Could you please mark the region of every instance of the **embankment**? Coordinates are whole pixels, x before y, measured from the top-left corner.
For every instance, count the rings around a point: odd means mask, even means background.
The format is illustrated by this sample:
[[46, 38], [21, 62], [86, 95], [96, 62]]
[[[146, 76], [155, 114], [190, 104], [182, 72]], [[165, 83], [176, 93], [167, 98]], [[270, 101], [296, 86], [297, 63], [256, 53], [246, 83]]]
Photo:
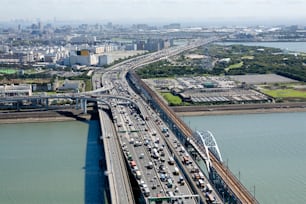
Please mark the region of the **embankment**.
[[297, 103], [282, 103], [260, 104], [240, 104], [222, 105], [218, 105], [196, 106], [180, 106], [172, 107], [172, 108], [178, 115], [182, 116], [211, 115], [215, 115], [238, 114], [242, 114], [263, 113], [286, 112], [306, 112], [306, 102], [301, 102]]
[[33, 111], [11, 112], [6, 112], [4, 111], [0, 112], [0, 123], [4, 124], [11, 123], [20, 123], [39, 122], [44, 122], [65, 121], [78, 120], [82, 121], [86, 120], [95, 119], [96, 116], [95, 111], [88, 111], [88, 114], [83, 114], [82, 111], [73, 109], [66, 109], [62, 110], [57, 110], [41, 111], [37, 111], [33, 110]]

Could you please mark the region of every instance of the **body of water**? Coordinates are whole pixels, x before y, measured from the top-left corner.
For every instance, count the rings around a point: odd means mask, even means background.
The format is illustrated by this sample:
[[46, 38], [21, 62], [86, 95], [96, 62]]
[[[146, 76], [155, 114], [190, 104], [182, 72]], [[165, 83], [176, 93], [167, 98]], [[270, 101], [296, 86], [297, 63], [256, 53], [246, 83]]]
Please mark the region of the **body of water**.
[[268, 47], [279, 48], [283, 50], [298, 52], [306, 52], [306, 42], [226, 42], [224, 43], [219, 43], [217, 44], [225, 45], [240, 44], [248, 46], [259, 46]]
[[195, 130], [209, 130], [214, 134], [223, 157], [224, 162], [228, 164], [231, 170], [242, 182], [255, 195], [259, 202], [263, 204], [270, 204], [275, 203], [279, 204], [292, 203], [305, 203], [306, 199], [306, 121], [306, 112], [302, 113], [280, 113], [235, 115], [213, 116], [203, 116], [183, 117], [183, 120]]
[[0, 203], [11, 204], [27, 203], [32, 204], [49, 204], [106, 203], [104, 196], [104, 177], [103, 173], [99, 168], [99, 161], [102, 151], [97, 139], [99, 136], [99, 125], [98, 121], [83, 122], [72, 121], [68, 122], [35, 123], [13, 124], [0, 124], [0, 161], [1, 165], [0, 170]]

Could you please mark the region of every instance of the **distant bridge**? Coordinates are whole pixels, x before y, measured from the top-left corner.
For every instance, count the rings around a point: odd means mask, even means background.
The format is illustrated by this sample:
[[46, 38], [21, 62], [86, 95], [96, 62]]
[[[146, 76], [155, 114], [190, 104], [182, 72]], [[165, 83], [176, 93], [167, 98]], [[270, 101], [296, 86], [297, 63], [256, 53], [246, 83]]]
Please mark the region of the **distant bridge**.
[[37, 104], [41, 104], [47, 110], [48, 110], [50, 106], [49, 101], [53, 99], [69, 99], [75, 101], [75, 108], [77, 109], [81, 108], [82, 109], [84, 114], [88, 113], [87, 112], [87, 102], [99, 102], [104, 104], [108, 106], [110, 106], [110, 100], [113, 99], [118, 99], [124, 102], [126, 102], [132, 104], [136, 107], [138, 107], [137, 103], [131, 99], [126, 97], [103, 94], [96, 96], [97, 95], [81, 94], [56, 94], [58, 95], [38, 96], [24, 96], [18, 97], [20, 96], [12, 97], [6, 97], [0, 98], [0, 103], [9, 104], [18, 110], [20, 110], [20, 104], [24, 103], [25, 102], [32, 102], [34, 105], [33, 109], [34, 108], [38, 108]]

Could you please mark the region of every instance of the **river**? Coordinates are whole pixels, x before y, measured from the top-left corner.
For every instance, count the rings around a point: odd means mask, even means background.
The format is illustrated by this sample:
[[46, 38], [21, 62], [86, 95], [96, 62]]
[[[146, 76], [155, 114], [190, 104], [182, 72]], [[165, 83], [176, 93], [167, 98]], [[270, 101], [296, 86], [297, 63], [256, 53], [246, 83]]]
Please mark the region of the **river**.
[[98, 165], [102, 150], [98, 142], [99, 131], [98, 121], [83, 122], [73, 121], [67, 122], [35, 123], [13, 124], [0, 124], [0, 161], [1, 165], [0, 172], [0, 203], [11, 204], [27, 203], [32, 204], [54, 204], [60, 203], [64, 204], [91, 203], [106, 203], [104, 195], [104, 176]]
[[306, 54], [306, 42], [227, 42], [223, 43], [219, 43], [217, 44], [226, 45], [239, 44], [249, 46], [257, 46], [270, 47], [279, 48], [285, 51], [303, 52], [305, 52]]
[[306, 153], [306, 112], [301, 113], [280, 113], [258, 114], [234, 115], [212, 116], [203, 116], [183, 117], [183, 119], [193, 130], [209, 130], [214, 134], [221, 152], [224, 161], [234, 173], [249, 190], [253, 195], [255, 191], [255, 196], [260, 203], [265, 204], [278, 203], [276, 204], [295, 203], [305, 203], [306, 199], [306, 161], [305, 157]]

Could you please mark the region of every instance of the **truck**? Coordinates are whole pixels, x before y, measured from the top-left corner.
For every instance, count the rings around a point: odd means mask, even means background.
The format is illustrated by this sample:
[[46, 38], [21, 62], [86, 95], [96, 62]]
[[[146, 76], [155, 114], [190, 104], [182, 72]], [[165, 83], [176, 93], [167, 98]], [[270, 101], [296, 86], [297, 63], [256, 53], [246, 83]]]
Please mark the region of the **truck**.
[[130, 165], [132, 168], [137, 165], [136, 164], [136, 163], [133, 159], [130, 163]]
[[189, 157], [187, 156], [183, 156], [182, 162], [187, 165], [189, 162]]
[[213, 190], [212, 186], [208, 183], [205, 188], [206, 192], [207, 192], [211, 193]]
[[205, 187], [205, 184], [203, 180], [201, 179], [199, 179], [198, 182], [198, 187], [203, 188]]
[[193, 180], [197, 181], [198, 179], [199, 181], [200, 177], [199, 173], [194, 173], [193, 176]]

